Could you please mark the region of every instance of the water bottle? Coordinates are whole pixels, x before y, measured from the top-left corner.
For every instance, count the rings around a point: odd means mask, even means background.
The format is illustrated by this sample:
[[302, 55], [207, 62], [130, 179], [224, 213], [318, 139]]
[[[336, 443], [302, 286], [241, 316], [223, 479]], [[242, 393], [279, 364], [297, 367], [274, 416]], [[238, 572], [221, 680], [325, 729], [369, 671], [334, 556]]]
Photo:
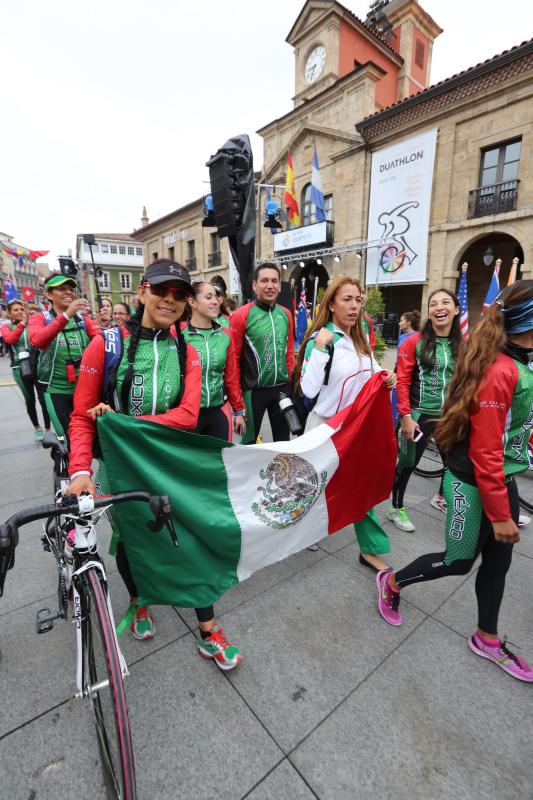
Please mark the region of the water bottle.
[[303, 433], [303, 429], [302, 424], [291, 399], [285, 392], [279, 392], [279, 406], [281, 411], [284, 416], [291, 434], [298, 436]]

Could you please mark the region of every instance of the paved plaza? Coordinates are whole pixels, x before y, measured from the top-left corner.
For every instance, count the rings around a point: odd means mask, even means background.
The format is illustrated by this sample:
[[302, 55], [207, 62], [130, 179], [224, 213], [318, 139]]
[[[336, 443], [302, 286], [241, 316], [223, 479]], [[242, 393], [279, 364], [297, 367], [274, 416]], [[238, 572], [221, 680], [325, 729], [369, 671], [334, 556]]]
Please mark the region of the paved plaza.
[[[193, 633], [195, 613], [185, 609], [155, 607], [157, 634], [152, 642], [137, 642], [126, 634], [122, 642], [131, 673], [126, 683], [135, 752], [139, 795], [142, 800], [241, 800], [335, 800], [375, 798], [379, 800], [525, 800], [533, 797], [533, 686], [520, 683], [470, 652], [465, 644], [476, 623], [474, 574], [411, 586], [402, 593], [403, 628], [390, 628], [377, 614], [373, 573], [360, 565], [352, 528], [321, 541], [318, 552], [304, 551], [264, 570], [226, 594], [215, 606], [228, 637], [242, 648], [244, 664], [226, 675], [198, 657]], [[35, 610], [56, 603], [56, 571], [52, 557], [41, 550], [39, 522], [23, 528], [15, 568], [8, 574], [0, 609], [0, 800], [99, 800], [105, 796], [90, 707], [74, 698], [74, 632], [71, 622], [59, 621], [47, 635], [35, 635]], [[16, 386], [2, 385], [0, 391], [0, 522], [21, 508], [51, 501], [50, 455], [32, 442], [32, 431]], [[501, 630], [525, 658], [533, 661], [533, 522], [516, 547], [501, 615]], [[443, 548], [443, 516], [428, 504], [437, 482], [413, 476], [406, 499], [417, 533], [402, 533], [386, 522], [392, 546], [390, 563], [398, 568], [419, 554]], [[112, 558], [106, 557], [116, 618], [126, 609], [127, 596]], [[520, 477], [520, 492], [533, 498], [533, 478]], [[0, 360], [0, 383], [11, 380], [7, 357]], [[105, 551], [110, 532], [104, 523], [99, 527], [101, 548]], [[380, 519], [385, 519], [386, 503], [377, 508]]]

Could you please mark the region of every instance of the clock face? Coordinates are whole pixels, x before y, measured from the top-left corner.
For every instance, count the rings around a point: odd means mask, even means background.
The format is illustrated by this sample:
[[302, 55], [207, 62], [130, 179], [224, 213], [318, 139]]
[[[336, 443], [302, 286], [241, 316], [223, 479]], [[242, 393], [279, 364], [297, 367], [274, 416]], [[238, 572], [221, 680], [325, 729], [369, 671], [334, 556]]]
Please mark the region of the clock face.
[[304, 74], [305, 80], [309, 83], [316, 81], [322, 72], [325, 64], [326, 56], [326, 50], [324, 46], [316, 46], [311, 52], [308, 57], [305, 65]]

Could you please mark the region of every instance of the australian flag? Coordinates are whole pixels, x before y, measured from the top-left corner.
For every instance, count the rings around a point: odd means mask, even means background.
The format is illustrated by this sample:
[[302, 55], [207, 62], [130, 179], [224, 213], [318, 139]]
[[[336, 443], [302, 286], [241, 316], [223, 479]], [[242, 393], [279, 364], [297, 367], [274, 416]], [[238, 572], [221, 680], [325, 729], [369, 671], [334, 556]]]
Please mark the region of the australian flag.
[[458, 299], [460, 306], [460, 327], [463, 339], [467, 340], [469, 333], [468, 295], [467, 288], [467, 270], [465, 265], [463, 269], [458, 290]]
[[483, 304], [482, 311], [482, 315], [485, 313], [495, 300], [500, 292], [499, 279], [499, 262], [495, 266], [494, 270], [485, 300]]
[[302, 279], [300, 298], [297, 310], [296, 319], [296, 332], [295, 343], [298, 348], [301, 345], [306, 333], [308, 325], [308, 316], [306, 298], [305, 279]]
[[4, 282], [4, 298], [7, 304], [14, 300], [18, 299], [18, 295], [17, 290], [11, 278], [12, 277], [7, 276]]

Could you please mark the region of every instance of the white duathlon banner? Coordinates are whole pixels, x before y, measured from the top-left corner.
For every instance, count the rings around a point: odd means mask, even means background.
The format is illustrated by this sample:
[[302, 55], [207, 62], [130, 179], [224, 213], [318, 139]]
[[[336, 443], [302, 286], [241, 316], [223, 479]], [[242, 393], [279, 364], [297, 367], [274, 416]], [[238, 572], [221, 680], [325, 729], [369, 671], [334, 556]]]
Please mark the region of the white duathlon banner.
[[366, 279], [367, 284], [388, 285], [425, 282], [427, 275], [427, 246], [437, 129], [433, 129], [421, 135], [404, 140], [399, 143], [373, 153], [372, 159], [368, 230], [368, 240], [387, 240], [382, 246], [368, 249]]

